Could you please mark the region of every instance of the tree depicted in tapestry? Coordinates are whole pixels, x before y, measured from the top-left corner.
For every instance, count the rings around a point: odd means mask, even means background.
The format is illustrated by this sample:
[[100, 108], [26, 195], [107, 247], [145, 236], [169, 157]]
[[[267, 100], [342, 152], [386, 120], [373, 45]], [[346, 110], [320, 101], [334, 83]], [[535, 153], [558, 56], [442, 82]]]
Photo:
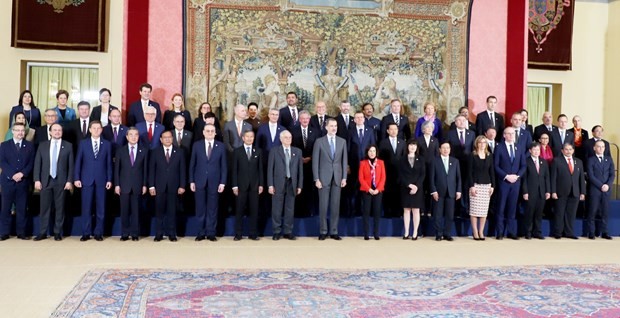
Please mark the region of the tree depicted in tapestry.
[[543, 49], [542, 46], [546, 41], [550, 33], [557, 28], [564, 15], [564, 8], [570, 6], [570, 0], [529, 0], [529, 29], [533, 36], [534, 41], [537, 45], [536, 50], [537, 53], [541, 53]]

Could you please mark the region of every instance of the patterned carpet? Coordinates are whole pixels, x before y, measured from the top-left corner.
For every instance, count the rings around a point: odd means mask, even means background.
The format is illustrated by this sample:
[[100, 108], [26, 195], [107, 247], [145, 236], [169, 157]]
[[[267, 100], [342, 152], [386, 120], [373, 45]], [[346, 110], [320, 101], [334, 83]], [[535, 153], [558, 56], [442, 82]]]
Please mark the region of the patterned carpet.
[[620, 265], [584, 265], [580, 266], [545, 266], [408, 270], [154, 270], [143, 269], [127, 270], [114, 269], [89, 271], [50, 317], [300, 317], [585, 317], [620, 317]]

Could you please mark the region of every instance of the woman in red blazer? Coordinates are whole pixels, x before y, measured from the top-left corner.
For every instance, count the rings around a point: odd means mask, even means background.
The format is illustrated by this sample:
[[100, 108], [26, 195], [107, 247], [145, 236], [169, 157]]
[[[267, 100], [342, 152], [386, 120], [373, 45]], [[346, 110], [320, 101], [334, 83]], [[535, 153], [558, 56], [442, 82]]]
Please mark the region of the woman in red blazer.
[[376, 157], [378, 152], [376, 145], [370, 145], [366, 151], [366, 158], [360, 162], [359, 173], [360, 190], [362, 193], [362, 197], [364, 209], [363, 211], [364, 231], [364, 239], [369, 241], [369, 215], [372, 210], [374, 222], [374, 239], [379, 241], [379, 226], [382, 203], [382, 194], [385, 187], [386, 175], [384, 162]]

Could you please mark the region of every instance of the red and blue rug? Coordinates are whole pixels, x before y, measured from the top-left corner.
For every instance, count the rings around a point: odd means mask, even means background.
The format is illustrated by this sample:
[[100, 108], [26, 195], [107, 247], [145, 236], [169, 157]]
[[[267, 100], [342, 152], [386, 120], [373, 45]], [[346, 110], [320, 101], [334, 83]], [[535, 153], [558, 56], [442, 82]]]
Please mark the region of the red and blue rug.
[[620, 317], [620, 265], [582, 265], [578, 266], [536, 266], [485, 268], [470, 268], [358, 270], [213, 270], [113, 269], [89, 271], [53, 313], [51, 317], [165, 317], [169, 318], [214, 317], [554, 317]]

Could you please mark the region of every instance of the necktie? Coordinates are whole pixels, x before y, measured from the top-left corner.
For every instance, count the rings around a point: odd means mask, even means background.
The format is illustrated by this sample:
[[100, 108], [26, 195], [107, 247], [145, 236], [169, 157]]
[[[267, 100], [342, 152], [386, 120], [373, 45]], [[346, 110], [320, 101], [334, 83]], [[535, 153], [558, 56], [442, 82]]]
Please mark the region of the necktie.
[[181, 145], [182, 137], [181, 132], [178, 132], [177, 137], [177, 145], [179, 146]]
[[552, 126], [547, 126], [548, 131], [552, 132], [550, 131], [552, 131]]
[[240, 120], [237, 124], [237, 128], [238, 136], [241, 136], [242, 123]]
[[151, 142], [153, 137], [153, 135], [152, 124], [149, 124], [148, 131], [148, 138], [149, 142]]
[[572, 159], [570, 156], [568, 159], [567, 157], [568, 163], [569, 171], [572, 176], [574, 169], [572, 161]]
[[246, 152], [248, 160], [252, 159], [251, 158], [251, 147], [246, 147]]
[[465, 143], [464, 133], [461, 129], [460, 134], [460, 143], [462, 147]]
[[294, 108], [292, 108], [292, 115], [293, 123], [295, 124], [297, 122], [297, 118], [296, 109]]
[[94, 153], [94, 157], [97, 158], [99, 150], [99, 143], [96, 141], [94, 141], [93, 147]]
[[323, 127], [323, 116], [320, 116], [319, 119], [319, 125], [322, 129]]
[[449, 172], [449, 163], [448, 158], [443, 158], [444, 168], [447, 175]]
[[345, 118], [345, 125], [347, 129], [349, 124], [349, 119], [348, 115], [349, 114], [345, 115], [344, 120]]
[[135, 162], [135, 154], [134, 150], [135, 146], [131, 146], [130, 149], [130, 161], [132, 168]]
[[330, 140], [331, 159], [333, 160], [335, 157], [335, 144], [334, 137], [331, 137]]
[[18, 153], [19, 152], [21, 148], [21, 144], [22, 143], [18, 142], [14, 145], [16, 145], [16, 149]]
[[302, 136], [304, 148], [306, 147], [307, 139], [307, 128], [302, 128]]
[[489, 141], [488, 144], [489, 144], [490, 152], [493, 153], [494, 153], [494, 143], [493, 141]]
[[114, 127], [113, 130], [114, 137], [114, 141], [115, 143], [117, 142], [118, 132], [118, 127]]
[[363, 129], [360, 128], [359, 131], [359, 137], [358, 135], [360, 142], [363, 138]]
[[86, 136], [86, 129], [87, 131], [86, 124], [86, 120], [83, 120], [82, 123], [82, 136]]
[[538, 174], [540, 171], [540, 167], [538, 159], [534, 159], [535, 165], [537, 172]]
[[285, 149], [285, 159], [286, 173], [286, 177], [289, 178], [290, 178], [291, 174], [290, 173], [290, 151], [289, 149]]
[[494, 125], [494, 121], [493, 114], [492, 112], [488, 112], [489, 118], [491, 122], [491, 125], [495, 126]]
[[396, 153], [397, 145], [396, 139], [395, 138], [391, 138], [391, 142], [394, 153]]
[[212, 146], [211, 142], [208, 142], [207, 155], [209, 160], [211, 158], [212, 152]]
[[514, 151], [514, 147], [511, 143], [510, 148], [510, 155], [509, 153], [510, 157], [511, 163], [514, 161], [515, 155]]
[[564, 144], [565, 137], [564, 130], [562, 130], [558, 133], [560, 133], [561, 143]]
[[168, 149], [166, 149], [166, 162], [169, 163], [170, 161], [170, 150]]
[[394, 116], [394, 119], [397, 126], [400, 126], [400, 116]]
[[598, 159], [600, 164], [601, 162], [602, 164], [602, 157], [599, 156]]
[[518, 143], [519, 135], [519, 129], [516, 129], [515, 132], [515, 143]]
[[51, 164], [51, 172], [50, 174], [52, 178], [56, 178], [57, 174], [57, 167], [58, 147], [58, 141], [54, 141], [53, 144], [54, 144], [52, 153]]

